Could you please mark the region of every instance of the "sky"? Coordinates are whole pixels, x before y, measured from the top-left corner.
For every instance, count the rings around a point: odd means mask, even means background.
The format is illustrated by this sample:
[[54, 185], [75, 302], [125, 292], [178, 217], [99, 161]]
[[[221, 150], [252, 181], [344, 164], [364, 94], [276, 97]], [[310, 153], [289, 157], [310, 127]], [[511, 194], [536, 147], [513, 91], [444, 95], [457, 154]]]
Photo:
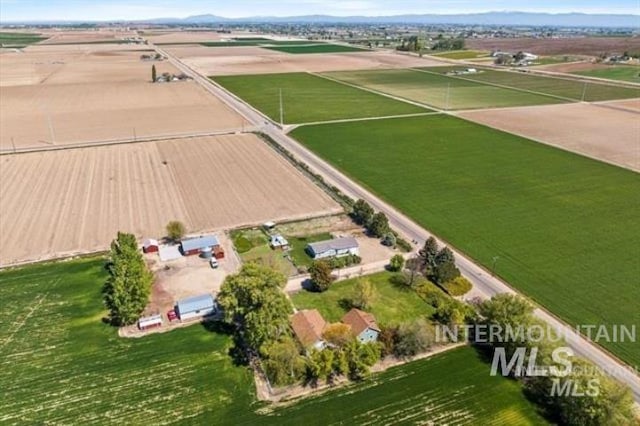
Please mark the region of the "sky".
[[288, 16], [318, 14], [325, 14], [339, 16], [358, 15], [373, 16], [428, 13], [441, 14], [471, 13], [493, 11], [518, 11], [559, 13], [572, 12], [595, 13], [640, 14], [640, 0], [493, 0], [489, 1], [467, 0], [293, 0], [276, 1], [244, 0], [182, 0], [178, 1], [160, 0], [0, 0], [0, 22], [27, 20], [133, 20], [166, 17], [184, 17], [202, 14], [211, 14], [227, 17], [268, 16]]

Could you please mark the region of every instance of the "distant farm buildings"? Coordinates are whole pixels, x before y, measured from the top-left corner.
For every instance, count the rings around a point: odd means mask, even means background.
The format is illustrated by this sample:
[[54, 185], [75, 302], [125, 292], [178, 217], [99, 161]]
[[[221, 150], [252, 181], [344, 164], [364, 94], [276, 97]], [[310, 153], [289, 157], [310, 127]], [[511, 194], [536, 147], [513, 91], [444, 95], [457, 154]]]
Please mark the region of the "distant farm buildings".
[[312, 243], [308, 244], [306, 248], [307, 253], [314, 259], [320, 259], [334, 257], [342, 257], [352, 255], [359, 256], [359, 245], [356, 239], [352, 237], [344, 237], [330, 240]]

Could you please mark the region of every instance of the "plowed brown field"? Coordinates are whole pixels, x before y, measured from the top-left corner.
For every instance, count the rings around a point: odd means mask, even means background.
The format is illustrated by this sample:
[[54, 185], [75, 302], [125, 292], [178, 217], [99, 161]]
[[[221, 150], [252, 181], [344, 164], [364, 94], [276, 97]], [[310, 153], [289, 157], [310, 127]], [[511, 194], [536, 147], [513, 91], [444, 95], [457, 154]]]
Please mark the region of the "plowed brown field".
[[117, 231], [131, 232], [140, 237], [148, 236], [161, 237], [167, 222], [174, 219], [183, 221], [191, 232], [225, 229], [268, 221], [317, 216], [340, 211], [340, 207], [263, 142], [253, 135], [236, 135], [54, 151], [0, 156], [0, 264], [5, 265], [22, 261], [43, 259], [84, 252], [106, 249]]

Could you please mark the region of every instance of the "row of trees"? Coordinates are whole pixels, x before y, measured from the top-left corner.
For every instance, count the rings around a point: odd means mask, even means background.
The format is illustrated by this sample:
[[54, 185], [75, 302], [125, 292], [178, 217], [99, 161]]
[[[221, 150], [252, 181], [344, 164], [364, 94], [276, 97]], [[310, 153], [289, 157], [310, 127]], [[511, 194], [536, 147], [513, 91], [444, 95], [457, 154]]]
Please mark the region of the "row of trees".
[[381, 212], [375, 213], [374, 209], [364, 200], [360, 199], [354, 203], [352, 210], [352, 217], [355, 222], [365, 227], [371, 235], [382, 239], [386, 234], [390, 233], [390, 229], [388, 219], [385, 214]]
[[[514, 375], [523, 382], [527, 395], [541, 406], [551, 418], [561, 424], [574, 425], [625, 425], [634, 424], [633, 399], [629, 389], [606, 375], [593, 364], [578, 357], [571, 357], [572, 367], [566, 377], [520, 375], [513, 371]], [[536, 325], [545, 329], [544, 324], [533, 315], [534, 307], [520, 297], [507, 294], [501, 294], [478, 305], [479, 318], [478, 323], [488, 327], [499, 327], [503, 330], [510, 326], [515, 331], [519, 326], [526, 330]], [[523, 365], [527, 366], [532, 361], [537, 369], [555, 366], [560, 371], [566, 371], [566, 366], [553, 362], [552, 353], [564, 343], [552, 341], [548, 335], [540, 342], [529, 341], [525, 332], [519, 338], [505, 341], [495, 341], [490, 343], [491, 348], [504, 348], [507, 360], [511, 358], [518, 349], [525, 348], [527, 355]], [[569, 383], [571, 389], [586, 390], [590, 389], [590, 385], [597, 384], [597, 392], [580, 396], [572, 394], [553, 395], [554, 381]], [[538, 351], [534, 361], [530, 359], [533, 347]]]

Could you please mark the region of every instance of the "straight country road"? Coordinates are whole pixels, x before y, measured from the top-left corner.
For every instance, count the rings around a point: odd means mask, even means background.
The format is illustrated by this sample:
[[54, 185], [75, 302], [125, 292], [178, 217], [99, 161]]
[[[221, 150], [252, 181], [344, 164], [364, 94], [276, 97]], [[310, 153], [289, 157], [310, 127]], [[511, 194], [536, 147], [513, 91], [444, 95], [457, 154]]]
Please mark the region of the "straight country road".
[[[246, 103], [196, 71], [162, 48], [155, 46], [157, 52], [167, 57], [172, 64], [199, 83], [208, 91], [222, 100], [244, 117], [257, 128], [295, 156], [299, 160], [307, 164], [312, 171], [322, 176], [328, 184], [337, 187], [346, 195], [354, 199], [364, 199], [376, 210], [384, 213], [389, 219], [390, 225], [406, 239], [414, 242], [415, 249], [419, 248], [432, 234], [389, 204], [348, 177], [285, 133], [278, 125]], [[635, 370], [577, 332], [575, 328], [561, 320], [539, 306], [535, 311], [535, 315], [550, 325], [553, 330], [563, 336], [576, 355], [590, 360], [604, 371], [629, 386], [637, 403], [640, 403], [640, 377]], [[474, 285], [471, 296], [485, 299], [501, 293], [519, 294], [509, 285], [452, 247], [458, 268]]]

